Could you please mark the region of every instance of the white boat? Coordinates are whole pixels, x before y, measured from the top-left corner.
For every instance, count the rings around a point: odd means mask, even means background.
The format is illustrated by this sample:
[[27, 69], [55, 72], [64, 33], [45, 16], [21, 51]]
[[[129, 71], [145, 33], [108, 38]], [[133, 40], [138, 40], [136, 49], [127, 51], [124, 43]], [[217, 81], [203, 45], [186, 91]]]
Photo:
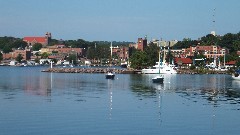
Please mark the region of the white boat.
[[105, 75], [106, 79], [114, 79], [115, 75], [113, 73], [109, 72]]
[[[156, 65], [151, 68], [147, 69], [143, 69], [141, 70], [142, 74], [160, 74], [158, 73], [163, 74], [175, 74], [177, 73], [176, 68], [174, 64], [170, 64], [165, 61], [165, 47], [163, 53], [164, 54], [163, 59], [162, 57], [161, 59], [159, 55], [159, 60], [160, 58], [159, 62], [156, 62]], [[162, 54], [162, 47], [160, 47], [161, 52]]]
[[232, 78], [236, 80], [240, 80], [240, 76], [239, 71], [236, 71], [233, 75], [232, 73]]
[[156, 65], [154, 66], [152, 67], [154, 68], [144, 69], [141, 70], [142, 74], [160, 74], [158, 73], [163, 74], [176, 74], [177, 72], [176, 68], [175, 70], [175, 65], [171, 64], [169, 64], [165, 63], [165, 62], [161, 64], [160, 62], [156, 62]]

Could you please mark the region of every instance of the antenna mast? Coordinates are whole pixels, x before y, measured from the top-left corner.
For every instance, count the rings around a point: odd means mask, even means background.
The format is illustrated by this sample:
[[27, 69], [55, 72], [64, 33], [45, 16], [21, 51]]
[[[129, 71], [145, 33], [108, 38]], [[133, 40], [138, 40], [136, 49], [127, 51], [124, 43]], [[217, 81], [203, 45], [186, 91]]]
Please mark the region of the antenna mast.
[[215, 29], [215, 23], [216, 21], [215, 20], [216, 8], [214, 8], [213, 13], [213, 21], [212, 19], [213, 25], [213, 31], [211, 31], [211, 34], [215, 36], [216, 36], [216, 30], [215, 32], [216, 27]]

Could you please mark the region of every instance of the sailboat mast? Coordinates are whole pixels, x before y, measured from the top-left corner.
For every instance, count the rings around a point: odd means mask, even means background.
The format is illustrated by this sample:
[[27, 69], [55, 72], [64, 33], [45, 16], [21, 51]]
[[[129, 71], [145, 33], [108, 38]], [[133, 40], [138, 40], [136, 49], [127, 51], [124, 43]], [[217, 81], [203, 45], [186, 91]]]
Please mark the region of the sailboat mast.
[[165, 52], [165, 45], [164, 48], [163, 54], [164, 53], [163, 59], [163, 63], [165, 63], [165, 57], [166, 59]]
[[111, 43], [111, 47], [110, 45], [111, 53], [111, 59], [112, 57], [112, 41]]
[[110, 47], [111, 52], [109, 53], [111, 53], [110, 56], [110, 68], [112, 64], [112, 41]]
[[160, 73], [160, 66], [162, 65], [161, 58], [161, 48], [160, 46], [159, 53], [159, 75]]

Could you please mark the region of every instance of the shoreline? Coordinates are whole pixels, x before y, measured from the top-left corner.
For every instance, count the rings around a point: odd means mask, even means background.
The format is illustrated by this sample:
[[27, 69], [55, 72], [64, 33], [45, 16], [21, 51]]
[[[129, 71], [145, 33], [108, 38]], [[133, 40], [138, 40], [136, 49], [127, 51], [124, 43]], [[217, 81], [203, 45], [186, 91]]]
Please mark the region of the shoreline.
[[[60, 73], [105, 73], [112, 72], [118, 74], [142, 74], [141, 71], [142, 70], [126, 69], [108, 68], [47, 68], [46, 70], [42, 70], [41, 72], [45, 72]], [[179, 69], [178, 71], [177, 69], [177, 74], [230, 74], [230, 71], [226, 71], [212, 70], [195, 70], [183, 69]]]

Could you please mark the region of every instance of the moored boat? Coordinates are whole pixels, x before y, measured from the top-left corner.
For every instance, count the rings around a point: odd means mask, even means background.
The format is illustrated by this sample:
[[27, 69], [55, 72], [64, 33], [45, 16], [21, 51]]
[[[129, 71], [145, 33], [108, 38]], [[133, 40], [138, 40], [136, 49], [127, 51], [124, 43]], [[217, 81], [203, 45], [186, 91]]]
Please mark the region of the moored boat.
[[152, 79], [153, 83], [163, 83], [164, 79], [165, 78], [161, 75], [160, 75], [158, 76], [157, 76], [153, 78]]
[[[163, 74], [175, 74], [177, 73], [175, 65], [170, 63], [171, 62], [167, 63], [165, 57], [165, 49], [164, 47], [163, 56], [164, 54], [163, 58], [160, 58], [160, 55], [159, 58], [160, 59], [159, 62], [156, 62], [156, 66], [155, 64], [152, 68], [144, 69], [141, 70], [142, 74], [160, 74], [158, 73]], [[160, 46], [161, 54], [162, 52], [162, 47]]]
[[114, 79], [115, 76], [116, 75], [110, 72], [109, 72], [105, 75], [106, 79]]
[[[163, 83], [164, 78], [163, 75], [160, 75], [161, 71], [159, 67], [158, 70], [159, 75], [154, 77], [155, 78], [152, 78], [153, 83]], [[162, 52], [160, 49], [159, 54], [159, 64], [161, 61], [161, 52]]]
[[236, 80], [240, 80], [240, 70], [236, 70], [234, 74], [232, 74], [232, 78]]
[[[106, 79], [114, 79], [115, 76], [116, 75], [111, 72], [109, 72], [105, 75]], [[110, 63], [110, 67], [111, 67], [112, 61], [111, 62], [112, 58], [112, 41], [111, 43], [110, 49], [111, 51]]]
[[155, 66], [152, 67], [154, 68], [144, 69], [141, 70], [142, 74], [159, 74], [160, 71], [160, 74], [177, 74], [177, 72], [175, 68], [175, 65], [171, 64], [163, 63], [161, 64], [158, 62], [157, 61]]

